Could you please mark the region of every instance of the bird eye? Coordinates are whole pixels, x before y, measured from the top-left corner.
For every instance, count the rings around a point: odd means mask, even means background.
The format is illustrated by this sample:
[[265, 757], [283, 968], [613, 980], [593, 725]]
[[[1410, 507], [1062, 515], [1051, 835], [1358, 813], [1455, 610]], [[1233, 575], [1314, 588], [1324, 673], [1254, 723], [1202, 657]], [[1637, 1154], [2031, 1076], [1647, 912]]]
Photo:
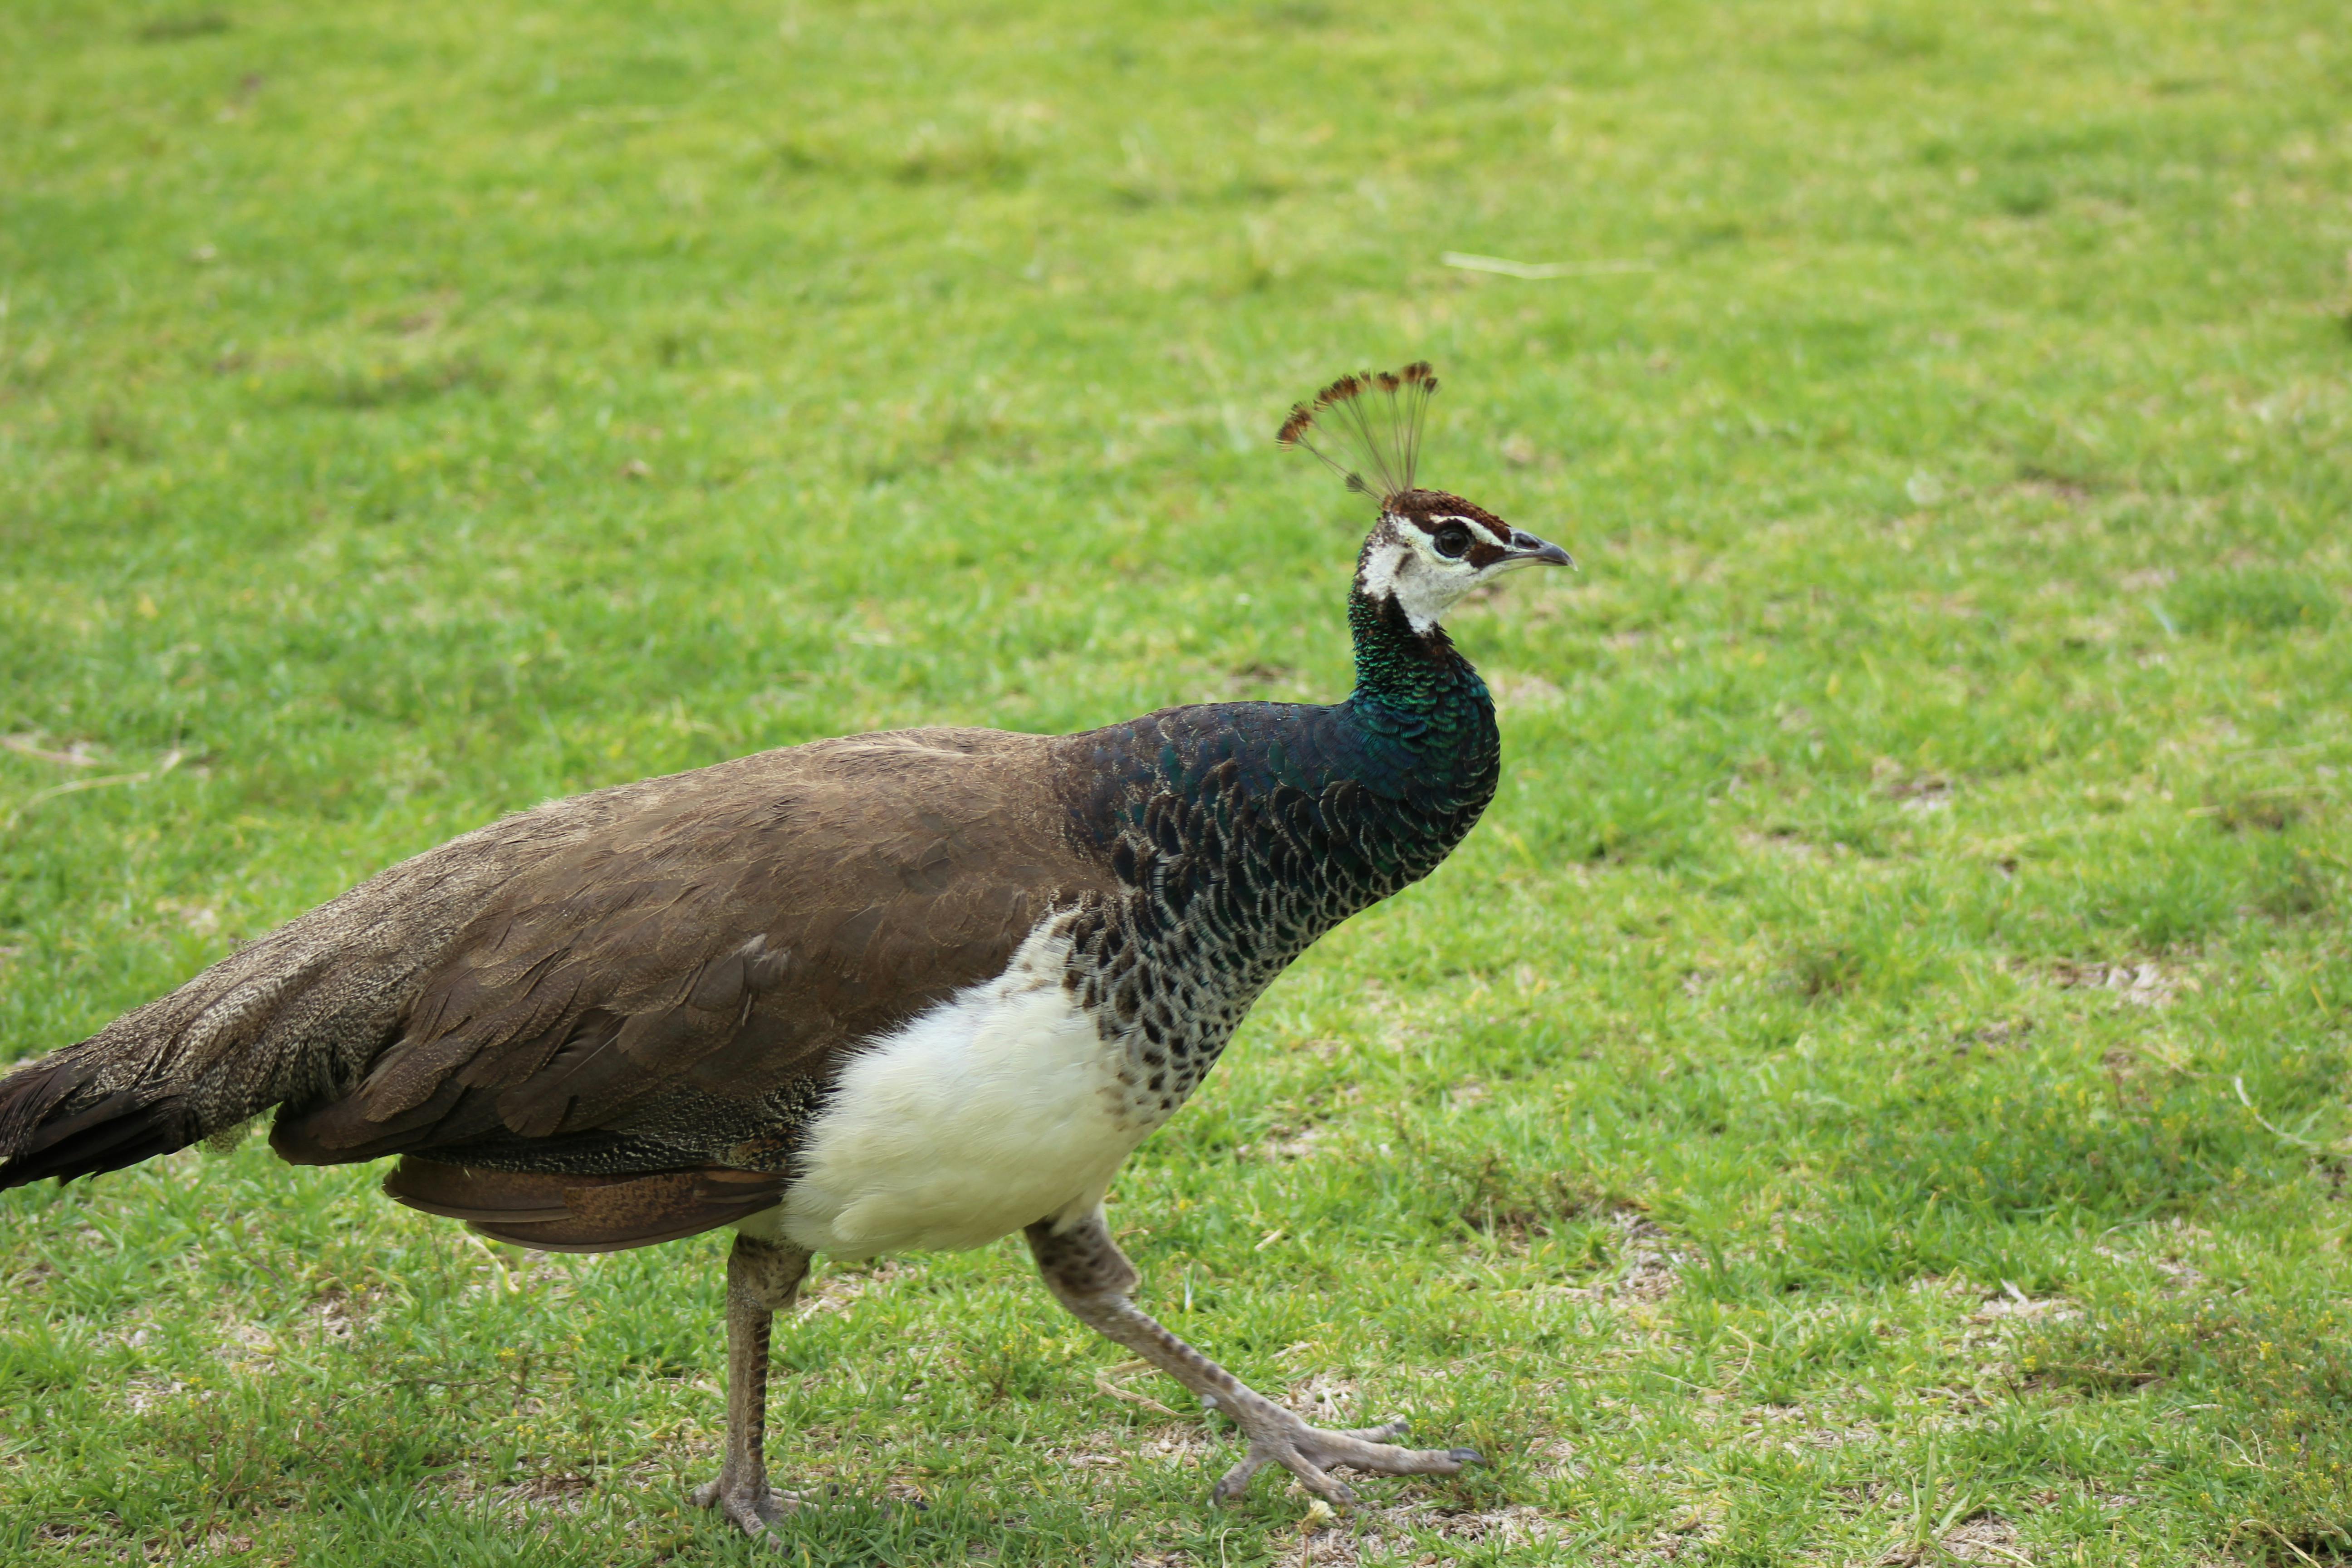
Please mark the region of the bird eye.
[[1472, 542], [1468, 529], [1460, 523], [1448, 523], [1438, 530], [1433, 537], [1433, 546], [1440, 555], [1450, 560], [1462, 558]]

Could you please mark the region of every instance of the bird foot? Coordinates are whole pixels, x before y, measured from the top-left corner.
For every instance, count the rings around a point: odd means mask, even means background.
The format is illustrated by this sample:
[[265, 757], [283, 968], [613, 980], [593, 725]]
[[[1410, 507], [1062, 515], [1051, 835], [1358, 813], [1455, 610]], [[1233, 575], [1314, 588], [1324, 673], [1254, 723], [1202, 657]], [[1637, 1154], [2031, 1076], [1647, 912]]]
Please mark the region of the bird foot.
[[[838, 1485], [796, 1491], [740, 1485], [730, 1488], [723, 1478], [699, 1486], [689, 1496], [696, 1507], [719, 1510], [748, 1535], [758, 1540], [790, 1513], [843, 1500], [848, 1496]], [[886, 1516], [897, 1515], [903, 1508], [924, 1512], [929, 1505], [919, 1497], [901, 1500], [883, 1497], [871, 1504]]]
[[1450, 1475], [1486, 1461], [1475, 1449], [1417, 1450], [1396, 1446], [1410, 1427], [1402, 1417], [1374, 1427], [1338, 1430], [1316, 1428], [1287, 1410], [1261, 1399], [1238, 1410], [1229, 1409], [1249, 1440], [1248, 1454], [1219, 1480], [1212, 1494], [1213, 1502], [1224, 1503], [1239, 1499], [1255, 1472], [1271, 1463], [1291, 1471], [1307, 1490], [1341, 1509], [1357, 1501], [1354, 1492], [1328, 1473], [1336, 1466], [1381, 1475]]
[[749, 1536], [756, 1540], [766, 1535], [770, 1527], [780, 1523], [785, 1515], [818, 1500], [812, 1495], [770, 1489], [763, 1480], [755, 1486], [730, 1483], [723, 1477], [697, 1488], [690, 1496], [695, 1507], [718, 1509]]

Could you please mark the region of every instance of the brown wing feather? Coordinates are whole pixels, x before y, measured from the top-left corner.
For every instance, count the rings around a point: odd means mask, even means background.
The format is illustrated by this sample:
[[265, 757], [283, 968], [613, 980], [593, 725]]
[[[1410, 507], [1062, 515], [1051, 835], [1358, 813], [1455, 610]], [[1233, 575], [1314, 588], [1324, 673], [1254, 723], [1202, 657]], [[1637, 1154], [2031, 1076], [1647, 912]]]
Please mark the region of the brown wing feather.
[[[1001, 969], [1047, 910], [1111, 885], [1110, 870], [1073, 840], [1046, 772], [1050, 753], [1038, 737], [934, 730], [819, 743], [702, 770], [521, 862], [425, 977], [397, 1036], [351, 1092], [280, 1121], [272, 1141], [289, 1159], [318, 1163], [452, 1149], [496, 1137], [506, 1166], [520, 1138], [562, 1170], [569, 1142], [589, 1134], [648, 1134], [676, 1147], [682, 1118], [725, 1121], [802, 1083], [828, 1080], [847, 1051]], [[556, 1246], [567, 1231], [538, 1234], [530, 1246]], [[721, 1146], [705, 1155], [719, 1166], [740, 1156]], [[559, 1223], [509, 1215], [506, 1227]]]
[[414, 1209], [466, 1221], [484, 1235], [545, 1251], [606, 1252], [655, 1244], [715, 1228], [773, 1205], [781, 1197], [784, 1180], [774, 1173], [708, 1168], [619, 1176], [481, 1170], [409, 1156], [403, 1159], [383, 1183], [385, 1194]]

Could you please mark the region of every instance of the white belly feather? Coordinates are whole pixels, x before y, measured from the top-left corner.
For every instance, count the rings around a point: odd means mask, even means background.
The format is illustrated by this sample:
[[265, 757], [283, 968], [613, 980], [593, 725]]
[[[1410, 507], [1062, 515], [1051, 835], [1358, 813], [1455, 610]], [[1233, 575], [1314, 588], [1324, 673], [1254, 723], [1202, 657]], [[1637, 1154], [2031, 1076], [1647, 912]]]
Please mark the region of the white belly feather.
[[1118, 1167], [1150, 1126], [1124, 1114], [1125, 1096], [1116, 1076], [1120, 1049], [1106, 1042], [1062, 984], [1070, 944], [1050, 919], [1032, 931], [1002, 975], [961, 992], [863, 1050], [844, 1070], [829, 1109], [809, 1128], [799, 1174], [779, 1207], [751, 1217], [740, 1228], [839, 1257], [856, 1258], [899, 1249], [963, 1249], [983, 1245], [1035, 1221], [1098, 1203]]

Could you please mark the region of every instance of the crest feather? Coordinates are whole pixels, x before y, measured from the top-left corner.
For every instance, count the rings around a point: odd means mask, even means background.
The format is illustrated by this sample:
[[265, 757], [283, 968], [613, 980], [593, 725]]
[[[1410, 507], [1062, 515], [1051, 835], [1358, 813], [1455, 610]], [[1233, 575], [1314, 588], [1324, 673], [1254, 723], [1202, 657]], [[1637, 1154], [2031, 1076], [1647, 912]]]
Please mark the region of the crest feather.
[[[1350, 490], [1373, 496], [1384, 505], [1414, 486], [1423, 416], [1428, 399], [1437, 389], [1437, 378], [1427, 362], [1416, 362], [1398, 371], [1344, 374], [1319, 391], [1310, 404], [1295, 405], [1276, 435], [1279, 446], [1302, 448], [1342, 476]], [[1357, 464], [1353, 468], [1317, 444], [1318, 436]]]

